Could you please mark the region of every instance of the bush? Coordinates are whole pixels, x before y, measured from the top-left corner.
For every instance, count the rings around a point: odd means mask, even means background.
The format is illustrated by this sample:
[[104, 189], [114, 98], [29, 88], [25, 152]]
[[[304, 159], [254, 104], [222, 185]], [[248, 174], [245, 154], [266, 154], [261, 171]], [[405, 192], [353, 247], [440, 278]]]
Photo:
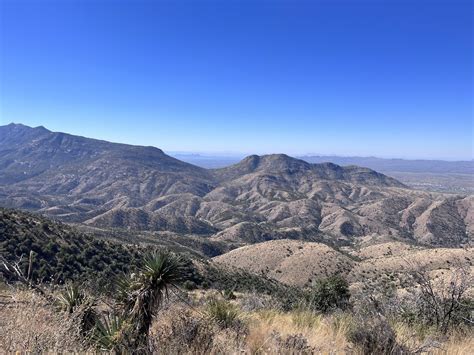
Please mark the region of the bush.
[[151, 342], [152, 353], [173, 354], [181, 354], [185, 353], [196, 354], [206, 354], [211, 352], [213, 345], [213, 341], [216, 335], [212, 326], [208, 320], [195, 316], [187, 309], [172, 316], [172, 321], [166, 322], [161, 322], [157, 333], [157, 337]]
[[349, 331], [347, 335], [349, 340], [361, 350], [365, 354], [402, 354], [405, 352], [403, 347], [398, 344], [396, 340], [396, 335], [392, 328], [385, 318], [379, 317], [377, 318], [365, 318], [360, 320], [354, 328]]
[[317, 310], [326, 313], [338, 308], [342, 310], [347, 309], [349, 305], [350, 294], [347, 281], [341, 277], [336, 275], [316, 282], [307, 296], [307, 304], [310, 309]]
[[183, 288], [189, 291], [194, 290], [198, 287], [197, 286], [196, 283], [190, 280], [188, 280], [183, 283]]
[[418, 270], [412, 273], [414, 280], [419, 286], [417, 292], [415, 292], [415, 299], [412, 303], [410, 312], [404, 315], [411, 320], [429, 326], [434, 326], [439, 331], [446, 334], [450, 328], [456, 328], [463, 324], [468, 324], [472, 325], [472, 317], [471, 313], [473, 304], [473, 300], [468, 297], [467, 292], [473, 281], [470, 271], [470, 269], [461, 267], [451, 271], [450, 279], [447, 283], [442, 279], [433, 281], [429, 274], [424, 270]]
[[233, 326], [240, 322], [238, 318], [239, 314], [237, 307], [229, 302], [224, 300], [220, 300], [214, 297], [208, 301], [207, 307], [207, 311], [211, 319], [215, 321], [223, 328], [228, 328]]

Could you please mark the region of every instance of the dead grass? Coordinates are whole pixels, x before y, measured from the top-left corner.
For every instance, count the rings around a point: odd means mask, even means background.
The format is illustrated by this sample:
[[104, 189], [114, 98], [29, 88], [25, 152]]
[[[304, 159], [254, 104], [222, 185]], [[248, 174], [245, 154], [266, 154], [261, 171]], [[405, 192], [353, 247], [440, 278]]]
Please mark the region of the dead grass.
[[266, 310], [253, 313], [247, 314], [247, 318], [249, 322], [249, 334], [247, 338], [247, 346], [250, 353], [281, 353], [281, 339], [287, 339], [290, 337], [298, 335], [307, 340], [307, 344], [313, 351], [325, 353], [336, 351], [337, 352], [343, 352], [349, 349], [350, 344], [346, 341], [346, 333], [352, 322], [351, 318], [347, 316], [336, 316], [326, 317], [307, 311], [300, 310], [286, 313], [273, 310]]
[[[328, 354], [363, 354], [362, 350], [357, 347], [348, 340], [348, 334], [355, 326], [360, 326], [350, 313], [338, 313], [330, 315], [322, 315], [306, 310], [298, 310], [287, 312], [271, 309], [264, 309], [245, 312], [239, 309], [239, 322], [235, 326], [224, 329], [207, 314], [205, 304], [201, 302], [204, 296], [194, 292], [200, 303], [194, 307], [178, 302], [170, 304], [160, 312], [151, 330], [151, 339], [153, 352], [159, 354], [179, 353], [184, 354], [297, 354], [315, 353]], [[86, 352], [87, 350], [75, 335], [72, 323], [68, 316], [58, 311], [33, 292], [15, 289], [0, 290], [0, 353], [77, 352]], [[391, 324], [396, 336], [397, 342], [410, 350], [423, 349], [430, 354], [469, 354], [474, 347], [474, 336], [460, 330], [454, 332], [446, 339], [435, 338], [429, 331], [412, 328], [402, 323]], [[239, 305], [239, 300], [235, 300], [235, 305]]]
[[1, 292], [0, 307], [0, 348], [2, 352], [11, 353], [16, 352], [27, 353], [38, 353], [47, 351], [58, 352], [84, 351], [82, 345], [74, 335], [71, 322], [62, 313], [58, 313], [52, 306], [46, 303], [42, 297], [30, 291], [25, 291], [16, 289], [8, 290], [3, 289]]

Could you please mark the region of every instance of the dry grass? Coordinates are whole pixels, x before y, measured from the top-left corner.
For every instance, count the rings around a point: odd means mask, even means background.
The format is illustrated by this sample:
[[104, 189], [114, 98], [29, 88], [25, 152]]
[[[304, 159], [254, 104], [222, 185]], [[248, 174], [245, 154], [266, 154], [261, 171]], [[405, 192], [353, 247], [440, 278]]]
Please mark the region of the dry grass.
[[474, 334], [469, 334], [469, 331], [459, 329], [451, 332], [448, 337], [444, 339], [434, 336], [432, 332], [428, 329], [419, 329], [408, 326], [402, 323], [394, 323], [392, 326], [397, 336], [397, 341], [401, 344], [405, 345], [408, 349], [415, 350], [425, 350], [421, 353], [427, 353], [435, 355], [463, 355], [472, 353], [472, 349], [474, 349]]
[[[241, 321], [226, 329], [217, 324], [206, 312], [205, 298], [200, 291], [193, 294], [199, 300], [194, 308], [179, 302], [169, 304], [159, 312], [151, 330], [151, 342], [154, 353], [161, 354], [177, 353], [186, 354], [235, 354], [239, 353], [254, 354], [290, 354], [301, 353], [342, 354], [346, 353], [362, 354], [362, 350], [348, 340], [348, 333], [355, 327], [360, 326], [350, 313], [338, 313], [330, 315], [323, 315], [305, 310], [296, 310], [289, 312], [267, 309], [246, 312], [239, 310], [239, 317]], [[15, 289], [0, 290], [0, 353], [23, 352], [83, 352], [87, 351], [75, 335], [71, 319], [65, 314], [60, 312], [33, 292]], [[392, 327], [400, 344], [411, 350], [424, 348], [429, 354], [469, 354], [474, 347], [474, 336], [460, 330], [455, 331], [446, 339], [435, 338], [429, 330], [417, 329], [402, 323], [393, 323]], [[242, 296], [233, 303], [239, 306], [239, 300]]]
[[[327, 353], [335, 351], [340, 352], [346, 351], [350, 345], [346, 339], [346, 333], [352, 323], [351, 318], [347, 316], [340, 316], [324, 317], [308, 311], [296, 311], [285, 313], [273, 310], [266, 310], [247, 314], [249, 326], [249, 334], [247, 338], [247, 348], [250, 353], [281, 353], [285, 340], [298, 335], [302, 339], [306, 339], [308, 348], [317, 352]], [[286, 349], [290, 352], [293, 349]]]
[[2, 353], [9, 353], [16, 352], [27, 353], [38, 353], [48, 351], [59, 352], [84, 351], [80, 341], [75, 337], [71, 321], [63, 313], [58, 313], [53, 306], [46, 303], [43, 298], [33, 292], [14, 289], [10, 290], [3, 289], [0, 293], [0, 348]]

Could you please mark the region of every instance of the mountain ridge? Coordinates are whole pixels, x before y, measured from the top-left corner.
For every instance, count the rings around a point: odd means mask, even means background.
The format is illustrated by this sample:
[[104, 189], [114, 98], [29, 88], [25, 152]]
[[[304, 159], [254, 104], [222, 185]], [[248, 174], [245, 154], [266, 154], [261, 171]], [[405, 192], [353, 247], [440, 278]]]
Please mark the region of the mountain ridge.
[[[370, 169], [354, 166], [342, 167], [333, 163], [314, 164], [282, 154], [248, 156], [238, 163], [222, 169], [204, 169], [168, 156], [158, 148], [114, 143], [50, 131], [42, 127], [32, 128], [21, 125], [0, 126], [0, 205], [37, 211], [68, 222], [81, 223], [104, 228], [117, 227], [201, 235], [219, 240], [226, 240], [236, 246], [272, 238], [323, 239], [349, 243], [356, 238], [376, 234], [419, 241], [425, 243], [456, 245], [469, 242], [472, 237], [472, 199], [413, 191], [394, 179]], [[449, 231], [451, 235], [443, 236], [444, 231]], [[457, 222], [451, 226], [453, 217]]]

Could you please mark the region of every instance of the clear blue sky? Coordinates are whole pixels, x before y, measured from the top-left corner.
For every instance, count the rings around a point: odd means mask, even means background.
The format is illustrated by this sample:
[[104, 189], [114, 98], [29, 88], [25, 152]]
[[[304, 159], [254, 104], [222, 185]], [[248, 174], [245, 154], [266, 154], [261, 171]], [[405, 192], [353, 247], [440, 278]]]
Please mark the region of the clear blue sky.
[[217, 1], [76, 1], [72, 0], [42, 1], [0, 0], [0, 77], [1, 91], [0, 124], [15, 122], [120, 142], [157, 146], [168, 151], [234, 152], [257, 153], [284, 152], [290, 154], [311, 153], [420, 158], [473, 159], [473, 36], [471, 0], [433, 0]]

